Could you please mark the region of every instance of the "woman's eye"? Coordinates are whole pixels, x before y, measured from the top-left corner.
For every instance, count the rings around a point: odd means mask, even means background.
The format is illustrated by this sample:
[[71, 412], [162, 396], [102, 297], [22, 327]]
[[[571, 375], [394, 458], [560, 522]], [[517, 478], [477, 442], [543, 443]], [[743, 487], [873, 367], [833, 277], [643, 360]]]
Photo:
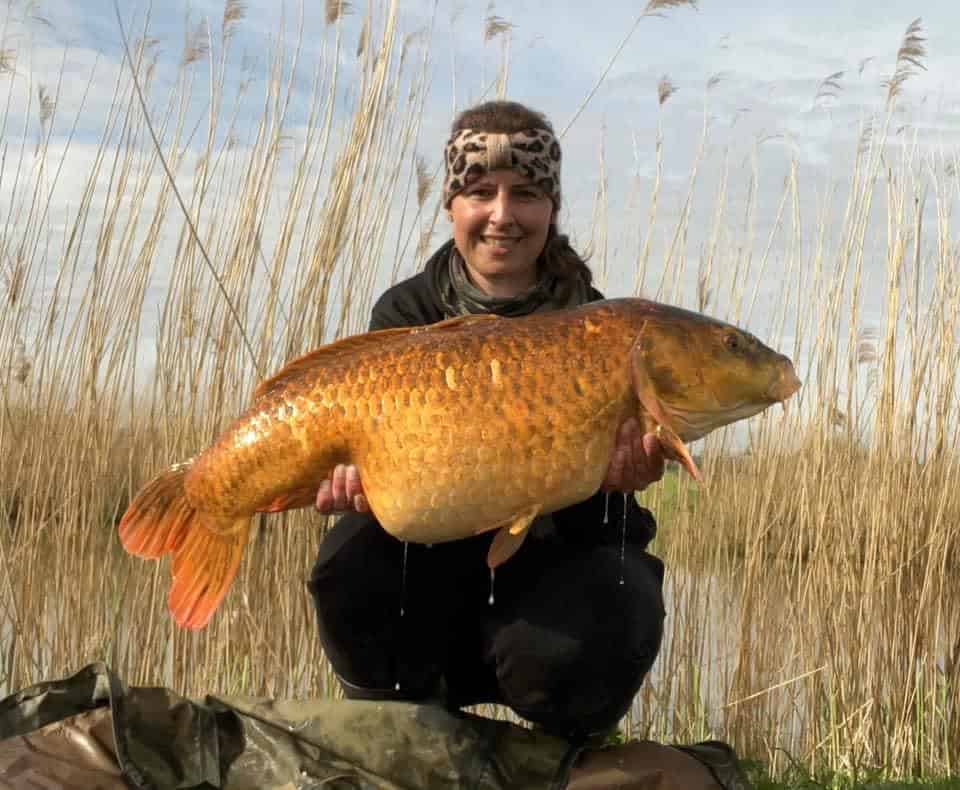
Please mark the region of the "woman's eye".
[[732, 351], [736, 351], [740, 349], [742, 345], [740, 338], [734, 334], [730, 334], [725, 337], [724, 341], [727, 348]]

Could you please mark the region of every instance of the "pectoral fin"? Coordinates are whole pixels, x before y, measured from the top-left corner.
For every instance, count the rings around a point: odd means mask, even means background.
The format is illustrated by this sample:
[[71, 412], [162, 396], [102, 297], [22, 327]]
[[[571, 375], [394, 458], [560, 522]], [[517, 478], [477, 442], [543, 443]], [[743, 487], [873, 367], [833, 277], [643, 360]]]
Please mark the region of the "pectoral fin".
[[683, 441], [677, 433], [658, 395], [654, 381], [649, 373], [642, 345], [638, 342], [631, 355], [631, 372], [634, 389], [641, 405], [657, 425], [656, 432], [667, 457], [680, 463], [695, 480], [703, 483], [703, 477]]
[[702, 474], [691, 456], [687, 447], [677, 434], [671, 429], [660, 424], [657, 427], [656, 434], [667, 457], [681, 464], [696, 481], [702, 483], [703, 479]]
[[541, 505], [536, 505], [519, 514], [499, 529], [489, 549], [487, 560], [488, 568], [494, 569], [508, 560], [521, 546], [527, 534], [528, 528], [541, 510]]

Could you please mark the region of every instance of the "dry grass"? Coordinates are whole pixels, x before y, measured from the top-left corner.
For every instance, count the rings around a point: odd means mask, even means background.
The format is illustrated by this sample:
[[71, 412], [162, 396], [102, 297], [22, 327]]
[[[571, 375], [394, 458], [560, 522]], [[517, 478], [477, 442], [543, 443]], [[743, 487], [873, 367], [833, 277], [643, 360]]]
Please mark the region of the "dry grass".
[[[420, 115], [422, 71], [400, 69], [396, 54], [396, 4], [385, 7], [359, 66], [362, 84], [348, 95], [355, 108], [344, 127], [334, 123], [333, 105], [346, 94], [338, 79], [339, 30], [321, 57], [299, 145], [288, 151], [286, 117], [297, 72], [298, 51], [273, 54], [262, 89], [263, 118], [243, 144], [236, 143], [238, 107], [225, 107], [221, 93], [232, 31], [242, 20], [242, 3], [226, 6], [221, 41], [211, 48], [195, 27], [170, 96], [150, 94], [148, 46], [141, 46], [132, 57], [153, 114], [156, 141], [144, 120], [128, 70], [118, 82], [81, 205], [73, 207], [63, 244], [48, 242], [46, 173], [61, 165], [47, 151], [49, 130], [40, 139], [40, 149], [21, 145], [21, 166], [34, 174], [11, 189], [10, 217], [0, 238], [0, 369], [6, 373], [0, 393], [0, 539], [0, 684], [7, 689], [58, 675], [100, 656], [135, 682], [161, 682], [189, 691], [235, 688], [280, 695], [327, 691], [327, 675], [302, 585], [324, 521], [305, 514], [283, 517], [297, 528], [264, 530], [228, 614], [206, 635], [172, 632], [164, 612], [166, 570], [132, 562], [117, 546], [115, 525], [131, 493], [171, 458], [190, 455], [242, 406], [256, 382], [254, 371], [275, 369], [287, 358], [336, 335], [358, 331], [365, 323], [389, 218], [380, 208], [397, 189]], [[197, 90], [193, 71], [202, 66], [211, 72], [209, 110], [199, 148], [188, 124], [188, 107]], [[156, 372], [139, 379], [136, 352], [147, 328], [155, 335]], [[41, 88], [36, 121], [44, 127], [56, 123], [51, 94]], [[150, 287], [162, 289], [158, 313], [145, 308]], [[166, 168], [177, 177], [184, 210], [176, 205]], [[282, 159], [291, 174], [281, 188], [275, 181]], [[268, 223], [274, 243], [266, 249], [262, 240]], [[264, 662], [291, 670], [266, 674]]]
[[665, 75], [659, 81], [657, 86], [658, 98], [658, 102], [661, 106], [676, 92], [677, 88], [675, 84]]
[[[401, 74], [395, 4], [368, 19], [347, 121], [335, 123], [334, 103], [343, 98], [340, 25], [331, 31], [299, 140], [289, 144], [287, 116], [299, 52], [275, 53], [268, 65], [258, 125], [248, 135], [222, 97], [231, 33], [242, 22], [243, 3], [228, 2], [219, 42], [193, 34], [171, 94], [160, 97], [151, 84], [151, 47], [145, 34], [133, 59], [154, 115], [159, 148], [150, 137], [128, 73], [118, 82], [82, 198], [59, 235], [50, 225], [51, 184], [74, 153], [49, 149], [52, 130], [73, 121], [58, 117], [57, 90], [31, 89], [39, 137], [27, 130], [0, 172], [2, 184], [19, 169], [0, 243], [0, 683], [14, 689], [104, 658], [130, 683], [163, 683], [190, 694], [247, 693], [282, 696], [333, 693], [304, 584], [324, 523], [309, 511], [266, 519], [223, 611], [203, 634], [176, 631], [164, 610], [168, 569], [126, 557], [117, 544], [115, 525], [132, 493], [159, 468], [194, 453], [243, 405], [261, 371], [323, 341], [364, 327], [380, 260], [396, 232], [394, 277], [407, 254], [424, 255], [438, 215], [430, 205], [433, 175], [414, 154], [427, 57]], [[678, 740], [714, 736], [732, 740], [742, 752], [783, 764], [784, 756], [841, 770], [880, 765], [899, 775], [956, 771], [960, 738], [957, 673], [960, 656], [960, 591], [953, 580], [960, 515], [956, 371], [960, 369], [958, 251], [951, 238], [951, 197], [960, 183], [952, 161], [923, 162], [912, 145], [890, 146], [893, 92], [884, 115], [865, 128], [849, 171], [841, 232], [827, 235], [829, 205], [813, 224], [801, 215], [797, 162], [789, 163], [773, 228], [764, 239], [754, 231], [759, 179], [757, 157], [743, 176], [748, 197], [742, 214], [731, 216], [725, 162], [692, 291], [683, 252], [708, 133], [707, 124], [657, 282], [648, 266], [658, 210], [656, 185], [638, 251], [637, 289], [752, 327], [762, 300], [775, 305], [766, 337], [799, 360], [806, 385], [796, 409], [751, 420], [747, 454], [733, 454], [731, 434], [713, 435], [702, 450], [708, 491], [662, 485], [643, 495], [664, 522], [657, 546], [671, 572], [670, 637], [627, 725], [633, 733]], [[862, 317], [866, 243], [873, 212], [883, 211], [887, 239], [884, 323], [867, 330]], [[919, 26], [911, 26], [897, 59], [898, 91], [923, 57]], [[198, 95], [201, 69], [210, 72], [209, 111], [195, 128], [186, 109]], [[397, 193], [412, 195], [401, 228], [389, 230], [383, 206]], [[155, 336], [156, 370], [145, 379], [135, 354], [145, 333]], [[194, 232], [177, 206], [160, 154], [176, 177]], [[775, 294], [764, 293], [774, 248], [783, 260]], [[0, 41], [0, 75], [15, 69], [16, 55]], [[941, 220], [933, 229], [923, 224], [924, 194]], [[349, 5], [330, 2], [327, 17], [334, 23]], [[159, 314], [147, 308], [151, 287], [161, 293]], [[838, 74], [821, 83], [821, 98], [837, 89]], [[662, 119], [656, 145], [658, 185], [663, 147]], [[802, 242], [801, 219], [814, 227], [813, 243]], [[683, 3], [649, 3], [646, 14]], [[283, 160], [292, 176], [278, 180]]]
[[[960, 528], [957, 379], [960, 251], [951, 241], [952, 194], [960, 184], [948, 156], [920, 157], [914, 140], [894, 149], [890, 144], [890, 104], [876, 122], [865, 125], [846, 185], [847, 203], [834, 247], [828, 244], [825, 213], [807, 250], [801, 243], [797, 164], [790, 166], [771, 235], [758, 243], [751, 230], [758, 175], [750, 177], [744, 240], [725, 227], [727, 180], [724, 172], [715, 209], [715, 225], [697, 271], [695, 295], [675, 288], [682, 259], [664, 268], [655, 292], [751, 326], [772, 247], [786, 251], [780, 291], [771, 295], [773, 340], [784, 326], [794, 327], [791, 352], [807, 372], [799, 406], [786, 415], [774, 411], [750, 422], [749, 454], [730, 455], [727, 435], [709, 436], [702, 451], [709, 487], [697, 497], [686, 485], [658, 487], [643, 497], [659, 514], [670, 514], [657, 546], [672, 569], [671, 636], [631, 721], [632, 731], [685, 739], [724, 735], [780, 770], [794, 761], [849, 773], [877, 767], [900, 777], [956, 773], [960, 727], [957, 661], [960, 656], [960, 589], [953, 579]], [[865, 328], [862, 315], [872, 211], [881, 209], [887, 233], [885, 302], [880, 326]], [[920, 66], [919, 26], [911, 25], [898, 59], [900, 75]], [[822, 82], [818, 99], [839, 89], [839, 73]], [[936, 230], [924, 226], [925, 200], [935, 204]], [[652, 194], [651, 223], [656, 220], [656, 181]]]

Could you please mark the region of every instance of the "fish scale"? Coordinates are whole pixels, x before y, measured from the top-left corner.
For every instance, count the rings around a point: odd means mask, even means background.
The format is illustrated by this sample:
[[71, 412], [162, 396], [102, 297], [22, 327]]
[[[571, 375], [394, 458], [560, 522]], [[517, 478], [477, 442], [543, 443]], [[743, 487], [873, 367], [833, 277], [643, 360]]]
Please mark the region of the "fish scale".
[[[476, 533], [511, 517], [533, 500], [542, 503], [545, 510], [557, 509], [582, 497], [580, 489], [563, 485], [587, 467], [593, 472], [584, 484], [587, 489], [598, 487], [615, 429], [630, 403], [628, 377], [619, 382], [623, 402], [618, 410], [607, 409], [606, 420], [601, 426], [586, 421], [590, 414], [603, 410], [614, 387], [596, 388], [591, 399], [554, 398], [550, 390], [562, 390], [569, 373], [570, 346], [577, 333], [568, 331], [565, 343], [543, 334], [498, 343], [496, 333], [484, 338], [451, 332], [415, 347], [370, 352], [355, 372], [359, 379], [370, 379], [367, 369], [384, 371], [376, 379], [380, 388], [391, 385], [391, 372], [408, 367], [424, 369], [420, 386], [407, 391], [405, 385], [414, 381], [397, 377], [403, 388], [392, 398], [399, 408], [380, 408], [382, 392], [370, 399], [365, 418], [348, 419], [352, 462], [358, 466], [368, 501], [384, 528], [402, 539], [439, 541], [463, 536], [465, 530]], [[480, 427], [463, 415], [478, 414], [485, 421]], [[579, 430], [558, 433], [566, 423], [579, 426]], [[406, 358], [402, 368], [392, 361], [398, 353]], [[596, 440], [607, 433], [607, 442]], [[364, 397], [351, 391], [349, 397]]]
[[228, 589], [238, 566], [252, 514], [309, 506], [337, 463], [357, 465], [369, 505], [383, 528], [401, 540], [435, 544], [498, 529], [487, 561], [493, 569], [518, 549], [533, 518], [584, 500], [598, 490], [607, 472], [620, 424], [635, 415], [646, 431], [657, 431], [668, 455], [700, 477], [684, 442], [789, 397], [799, 385], [790, 362], [741, 330], [699, 314], [640, 299], [620, 299], [518, 318], [467, 316], [424, 327], [382, 330], [341, 340], [302, 356], [259, 386], [249, 407], [203, 453], [152, 480], [129, 506], [119, 529], [126, 550], [149, 558], [175, 553], [171, 608], [179, 624], [196, 629], [206, 624]]

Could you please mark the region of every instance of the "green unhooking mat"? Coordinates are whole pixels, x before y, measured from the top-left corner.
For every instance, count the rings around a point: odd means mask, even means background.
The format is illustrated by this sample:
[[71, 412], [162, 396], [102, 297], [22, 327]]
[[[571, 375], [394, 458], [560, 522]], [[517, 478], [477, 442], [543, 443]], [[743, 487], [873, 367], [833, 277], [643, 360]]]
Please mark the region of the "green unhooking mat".
[[746, 790], [747, 786], [731, 749], [715, 742], [682, 749], [639, 742], [607, 749], [585, 750], [560, 739], [504, 721], [412, 703], [345, 700], [280, 701], [247, 697], [207, 697], [201, 702], [188, 700], [165, 688], [127, 687], [103, 664], [92, 664], [66, 680], [37, 684], [0, 701], [0, 788], [82, 788], [90, 790], [213, 788], [224, 790], [393, 790], [474, 788], [478, 790], [509, 788], [588, 790], [604, 787]]

